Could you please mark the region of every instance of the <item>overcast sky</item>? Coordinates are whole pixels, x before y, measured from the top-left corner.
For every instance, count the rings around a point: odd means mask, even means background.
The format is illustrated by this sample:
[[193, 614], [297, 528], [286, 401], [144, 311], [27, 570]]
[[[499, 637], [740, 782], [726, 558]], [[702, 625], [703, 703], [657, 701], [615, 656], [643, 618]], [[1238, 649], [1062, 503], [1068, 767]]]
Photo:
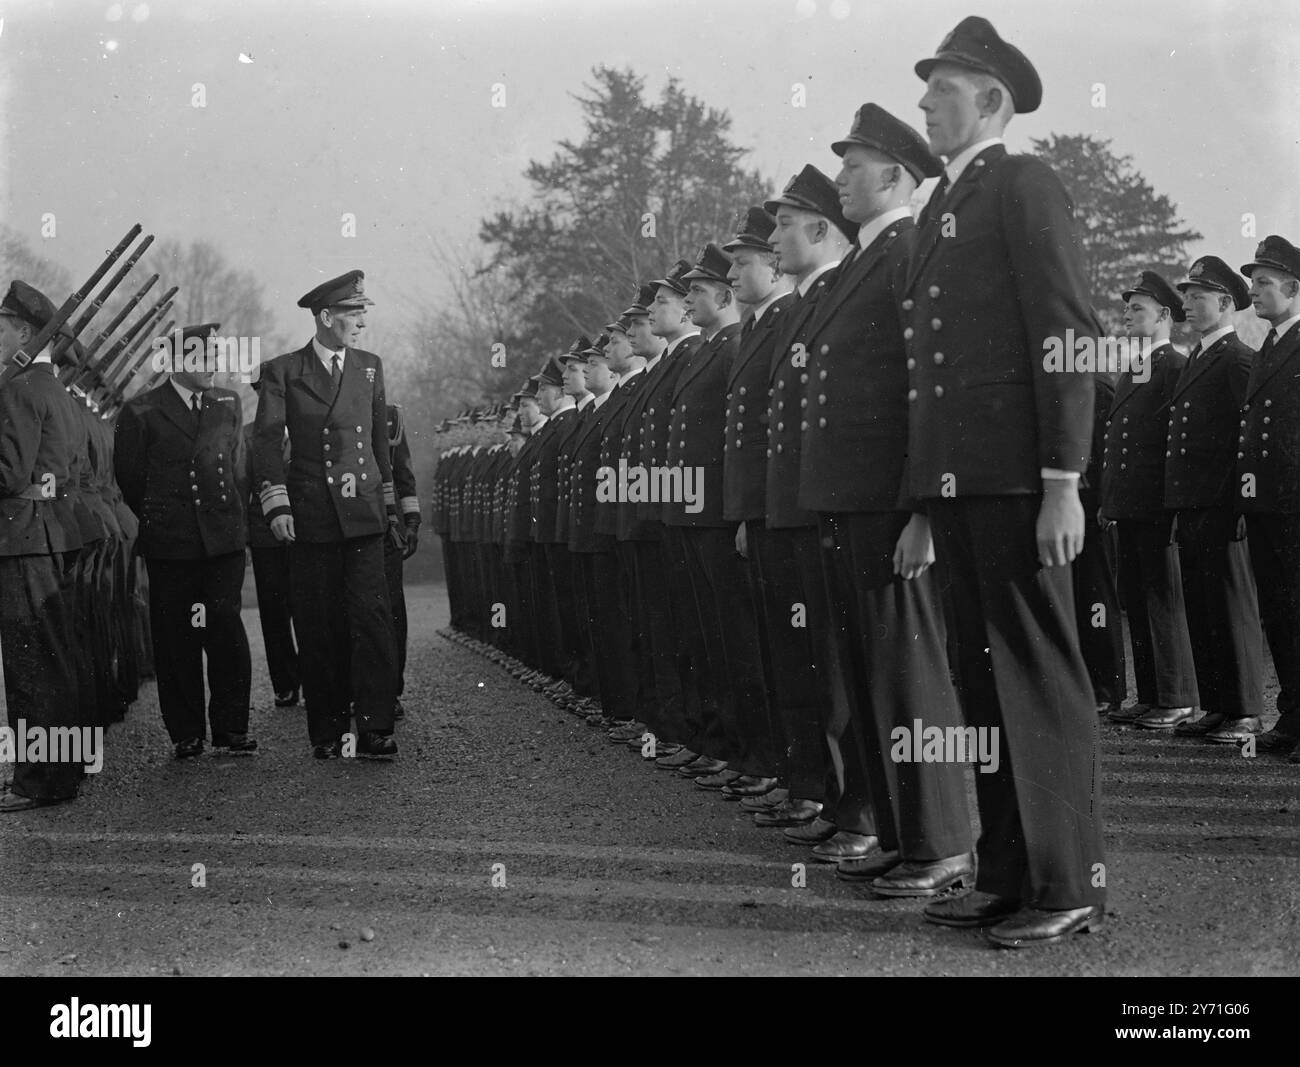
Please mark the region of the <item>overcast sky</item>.
[[[1033, 60], [1045, 84], [1041, 109], [1013, 121], [1007, 135], [1013, 152], [1050, 133], [1092, 133], [1112, 141], [1206, 238], [1193, 252], [1215, 252], [1235, 266], [1249, 259], [1257, 239], [1242, 235], [1242, 214], [1254, 213], [1260, 236], [1276, 231], [1300, 243], [1300, 72], [1300, 5], [1289, 0], [1250, 3], [1215, 0], [979, 0], [548, 0], [161, 0], [112, 4], [99, 0], [11, 0], [0, 5], [0, 200], [6, 221], [81, 280], [134, 221], [162, 238], [208, 238], [266, 282], [266, 300], [287, 330], [306, 333], [309, 323], [294, 301], [319, 281], [356, 266], [365, 269], [377, 327], [409, 319], [414, 302], [438, 300], [443, 290], [431, 249], [439, 243], [460, 260], [474, 256], [478, 219], [529, 194], [521, 172], [530, 158], [550, 158], [555, 141], [582, 132], [574, 100], [597, 62], [634, 68], [656, 94], [670, 74], [708, 104], [731, 111], [735, 141], [754, 150], [749, 162], [779, 185], [807, 161], [834, 173], [830, 142], [845, 133], [857, 106], [872, 100], [917, 126], [922, 85], [912, 69], [965, 14], [982, 14]], [[40, 237], [42, 215], [56, 215], [57, 238]], [[357, 216], [357, 237], [339, 235], [345, 211]], [[792, 107], [793, 84], [806, 86], [806, 107]], [[496, 83], [505, 85], [506, 107], [491, 107]], [[196, 82], [202, 84], [207, 106], [193, 107]], [[1097, 85], [1104, 86], [1105, 107], [1093, 107]]]

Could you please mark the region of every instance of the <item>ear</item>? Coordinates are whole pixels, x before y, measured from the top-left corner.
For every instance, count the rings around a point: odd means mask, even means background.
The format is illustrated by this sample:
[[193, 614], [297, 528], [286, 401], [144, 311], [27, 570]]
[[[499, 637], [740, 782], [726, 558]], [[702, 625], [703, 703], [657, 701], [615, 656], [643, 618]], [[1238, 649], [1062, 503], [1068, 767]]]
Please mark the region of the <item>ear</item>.
[[997, 86], [991, 86], [977, 97], [977, 104], [981, 117], [996, 115], [1000, 112], [1003, 102], [1003, 94], [1001, 88]]

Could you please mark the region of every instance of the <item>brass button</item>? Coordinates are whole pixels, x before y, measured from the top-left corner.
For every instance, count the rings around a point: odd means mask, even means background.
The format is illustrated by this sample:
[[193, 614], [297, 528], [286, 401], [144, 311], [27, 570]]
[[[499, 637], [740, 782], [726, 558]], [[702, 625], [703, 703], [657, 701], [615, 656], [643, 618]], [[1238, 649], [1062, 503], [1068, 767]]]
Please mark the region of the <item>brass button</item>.
[[933, 355], [933, 362], [937, 365], [943, 365], [945, 357], [942, 352], [935, 352]]
[[827, 425], [827, 421], [825, 417], [819, 418], [819, 427], [824, 429]]
[[737, 410], [736, 408], [738, 414], [744, 414], [745, 410], [746, 410], [744, 405], [738, 405]]
[[931, 285], [928, 290], [928, 295], [933, 299], [938, 298], [941, 294], [940, 288], [936, 285]]
[[363, 430], [362, 426], [358, 425], [356, 428], [356, 432], [359, 433], [363, 432]]
[[934, 393], [937, 398], [941, 398], [943, 395], [943, 387], [937, 384], [934, 388]]
[[914, 335], [914, 330], [911, 326], [904, 328], [903, 335], [905, 340], [911, 340]]
[[942, 321], [938, 318], [934, 318], [931, 322], [931, 326], [933, 331], [939, 331], [942, 326]]
[[915, 389], [910, 389], [908, 393], [908, 398], [909, 402], [914, 402], [917, 398], [919, 392]]
[[915, 305], [913, 299], [907, 298], [902, 302], [901, 306], [903, 310], [908, 311], [912, 310]]
[[808, 431], [808, 423], [804, 420], [801, 424], [801, 431]]
[[907, 370], [914, 370], [916, 366], [916, 362], [914, 358], [909, 357], [907, 361]]

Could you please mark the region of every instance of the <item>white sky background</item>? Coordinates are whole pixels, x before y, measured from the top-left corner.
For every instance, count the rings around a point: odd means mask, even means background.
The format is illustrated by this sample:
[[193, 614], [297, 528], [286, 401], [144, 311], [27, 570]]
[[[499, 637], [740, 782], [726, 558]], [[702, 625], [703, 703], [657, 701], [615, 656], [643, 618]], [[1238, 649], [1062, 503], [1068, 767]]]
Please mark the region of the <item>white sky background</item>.
[[[161, 238], [208, 238], [266, 282], [265, 300], [291, 335], [310, 326], [295, 299], [322, 279], [363, 267], [381, 336], [446, 292], [430, 250], [436, 241], [460, 258], [473, 258], [479, 218], [529, 195], [521, 172], [530, 158], [550, 159], [557, 140], [582, 134], [576, 94], [597, 62], [634, 68], [656, 95], [670, 73], [709, 105], [730, 110], [735, 141], [754, 150], [748, 162], [780, 185], [807, 161], [835, 173], [829, 143], [844, 134], [858, 105], [873, 100], [917, 127], [922, 84], [912, 69], [964, 15], [981, 13], [1036, 64], [1045, 86], [1041, 109], [1012, 121], [1007, 137], [1013, 152], [1050, 133], [1092, 133], [1112, 141], [1207, 239], [1192, 251], [1220, 254], [1234, 267], [1248, 260], [1258, 239], [1242, 236], [1242, 214], [1255, 213], [1259, 236], [1277, 231], [1300, 244], [1300, 62], [1300, 3], [1143, 0], [814, 0], [163, 0], [115, 5], [99, 0], [0, 1], [0, 205], [4, 219], [81, 281], [134, 221]], [[357, 215], [358, 236], [340, 237], [343, 212]], [[46, 211], [57, 215], [57, 239], [39, 236]], [[507, 107], [491, 108], [491, 86], [506, 85]], [[790, 106], [795, 81], [807, 86], [807, 107]], [[195, 82], [205, 83], [207, 107], [190, 106]], [[1094, 83], [1105, 85], [1106, 108], [1092, 107]]]

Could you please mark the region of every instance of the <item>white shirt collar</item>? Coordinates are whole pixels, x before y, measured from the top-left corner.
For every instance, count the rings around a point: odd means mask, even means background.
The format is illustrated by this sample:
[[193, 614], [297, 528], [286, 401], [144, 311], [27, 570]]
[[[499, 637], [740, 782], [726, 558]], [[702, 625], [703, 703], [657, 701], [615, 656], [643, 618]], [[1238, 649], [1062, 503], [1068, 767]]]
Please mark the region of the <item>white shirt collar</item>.
[[770, 296], [755, 308], [753, 316], [753, 323], [755, 327], [757, 326], [768, 309], [786, 293], [776, 291]]
[[1004, 143], [1004, 139], [998, 136], [975, 143], [964, 150], [946, 164], [944, 169], [950, 185], [955, 184], [966, 168], [978, 155], [991, 146]]
[[560, 401], [557, 406], [552, 412], [550, 416], [552, 418], [565, 411], [576, 407], [574, 398], [570, 395], [566, 394], [562, 394]]
[[796, 286], [796, 291], [800, 297], [805, 296], [813, 284], [821, 275], [838, 266], [840, 261], [837, 260], [818, 267]]
[[866, 250], [876, 238], [887, 228], [895, 222], [905, 218], [911, 218], [911, 210], [904, 205], [886, 212], [861, 225], [858, 235], [858, 245], [860, 250]]
[[537, 419], [529, 429], [529, 434], [534, 435], [545, 425], [548, 420], [548, 416], [539, 412]]
[[[176, 380], [174, 376], [169, 376], [169, 381], [180, 397], [186, 409], [192, 409], [192, 402], [190, 398], [197, 394], [192, 390], [182, 385]], [[202, 402], [200, 398], [200, 407]]]
[[642, 373], [648, 369], [648, 364], [644, 364], [634, 368], [618, 376], [618, 384], [623, 385], [639, 374]]
[[1235, 332], [1235, 326], [1229, 325], [1215, 330], [1201, 337], [1199, 341], [1200, 348], [1202, 353], [1206, 351], [1221, 339], [1229, 333]]
[[599, 409], [608, 399], [612, 394], [613, 388], [600, 395], [594, 395], [593, 403], [594, 409]]
[[1280, 324], [1271, 328], [1277, 332], [1278, 341], [1298, 322], [1300, 322], [1300, 313], [1285, 320]]
[[580, 411], [586, 408], [595, 398], [593, 393], [588, 392], [583, 395], [582, 399], [576, 402], [577, 409]]
[[341, 368], [345, 362], [346, 348], [341, 349], [336, 352], [327, 348], [321, 344], [317, 338], [313, 336], [312, 341], [312, 346], [317, 356], [325, 366], [327, 370], [331, 370], [331, 361], [336, 354], [339, 358]]
[[672, 342], [666, 349], [663, 355], [667, 356], [674, 351], [686, 340], [691, 337], [700, 336], [700, 331], [696, 329], [682, 335]]

